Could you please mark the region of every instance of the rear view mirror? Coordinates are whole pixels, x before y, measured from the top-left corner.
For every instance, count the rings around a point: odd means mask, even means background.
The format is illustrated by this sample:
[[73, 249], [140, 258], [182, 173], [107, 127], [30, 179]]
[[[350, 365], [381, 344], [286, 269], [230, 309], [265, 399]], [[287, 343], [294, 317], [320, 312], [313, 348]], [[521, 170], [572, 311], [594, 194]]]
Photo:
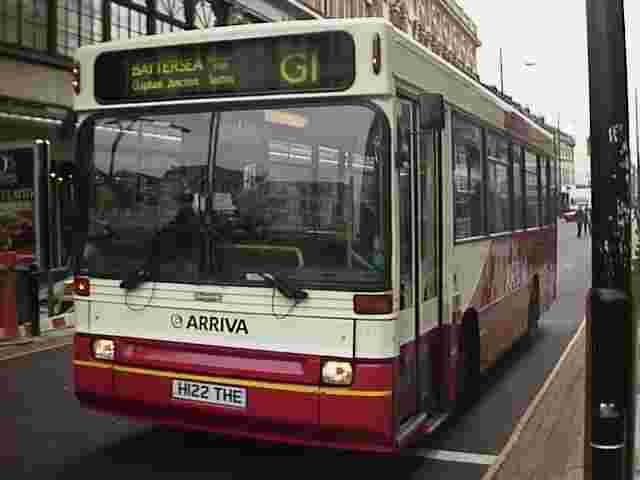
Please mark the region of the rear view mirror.
[[444, 118], [445, 114], [444, 109], [444, 100], [442, 95], [426, 93], [420, 95], [419, 99], [420, 107], [420, 130], [440, 130], [444, 129], [445, 123]]

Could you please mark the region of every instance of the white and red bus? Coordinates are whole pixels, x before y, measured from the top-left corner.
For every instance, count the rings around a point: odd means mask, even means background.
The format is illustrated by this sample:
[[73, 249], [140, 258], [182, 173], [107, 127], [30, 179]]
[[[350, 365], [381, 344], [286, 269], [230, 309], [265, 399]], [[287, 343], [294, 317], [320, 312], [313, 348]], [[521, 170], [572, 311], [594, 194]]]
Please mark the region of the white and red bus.
[[75, 138], [79, 209], [74, 247], [76, 336], [73, 362], [76, 396], [86, 407], [167, 425], [290, 443], [387, 452], [396, 451], [442, 422], [473, 390], [480, 377], [518, 338], [536, 334], [539, 318], [556, 298], [556, 167], [551, 136], [497, 96], [380, 18], [286, 22], [228, 27], [155, 36], [79, 48], [74, 86], [78, 127]]

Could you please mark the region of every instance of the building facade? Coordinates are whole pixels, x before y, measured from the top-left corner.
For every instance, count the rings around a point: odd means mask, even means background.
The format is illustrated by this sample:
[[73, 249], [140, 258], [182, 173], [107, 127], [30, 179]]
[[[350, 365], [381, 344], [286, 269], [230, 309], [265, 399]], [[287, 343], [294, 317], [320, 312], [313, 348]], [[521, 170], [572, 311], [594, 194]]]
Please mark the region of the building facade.
[[560, 179], [561, 185], [572, 185], [576, 184], [574, 154], [575, 140], [572, 136], [560, 131], [560, 146], [559, 150], [560, 162]]
[[476, 24], [454, 0], [305, 0], [303, 3], [324, 17], [335, 18], [363, 17], [372, 16], [386, 18], [398, 28], [411, 35], [414, 39], [474, 78], [478, 79], [477, 68], [477, 50], [481, 45]]
[[559, 181], [561, 189], [568, 186], [572, 186], [576, 184], [576, 175], [574, 149], [576, 145], [575, 137], [563, 131], [556, 126], [553, 126], [545, 122], [544, 117], [539, 117], [531, 115], [530, 117], [549, 132], [557, 139], [558, 143], [559, 171]]
[[64, 160], [68, 150], [59, 137], [58, 129], [72, 105], [71, 73], [74, 53], [79, 46], [112, 40], [133, 38], [137, 36], [230, 24], [279, 20], [290, 18], [312, 18], [320, 15], [300, 2], [284, 0], [191, 0], [0, 0], [0, 144], [31, 142], [36, 139], [47, 139], [52, 142], [53, 160]]

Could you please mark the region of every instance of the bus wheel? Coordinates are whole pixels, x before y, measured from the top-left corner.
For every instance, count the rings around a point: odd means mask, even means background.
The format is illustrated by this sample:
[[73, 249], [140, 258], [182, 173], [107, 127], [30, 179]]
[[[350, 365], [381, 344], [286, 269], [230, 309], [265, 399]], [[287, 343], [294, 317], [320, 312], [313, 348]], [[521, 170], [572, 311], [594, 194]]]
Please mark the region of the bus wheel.
[[458, 370], [458, 375], [457, 402], [458, 407], [465, 408], [474, 400], [478, 393], [480, 381], [480, 344], [479, 325], [477, 312], [473, 309], [468, 309], [463, 316], [462, 323], [462, 333], [459, 346], [463, 355], [463, 368]]
[[528, 343], [532, 345], [539, 332], [540, 304], [539, 285], [538, 275], [535, 275], [532, 283], [530, 299], [528, 307], [528, 321], [526, 338]]

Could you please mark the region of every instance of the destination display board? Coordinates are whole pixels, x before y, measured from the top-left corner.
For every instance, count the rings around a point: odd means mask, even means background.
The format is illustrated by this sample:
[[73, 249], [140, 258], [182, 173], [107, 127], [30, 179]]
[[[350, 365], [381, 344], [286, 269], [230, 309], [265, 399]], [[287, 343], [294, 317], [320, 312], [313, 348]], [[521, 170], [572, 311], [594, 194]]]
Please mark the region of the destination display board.
[[105, 103], [179, 99], [200, 97], [346, 90], [353, 82], [355, 77], [355, 47], [352, 37], [345, 32], [325, 32], [312, 34], [183, 45], [157, 48], [109, 52], [103, 53], [95, 61], [95, 95], [98, 102]]

